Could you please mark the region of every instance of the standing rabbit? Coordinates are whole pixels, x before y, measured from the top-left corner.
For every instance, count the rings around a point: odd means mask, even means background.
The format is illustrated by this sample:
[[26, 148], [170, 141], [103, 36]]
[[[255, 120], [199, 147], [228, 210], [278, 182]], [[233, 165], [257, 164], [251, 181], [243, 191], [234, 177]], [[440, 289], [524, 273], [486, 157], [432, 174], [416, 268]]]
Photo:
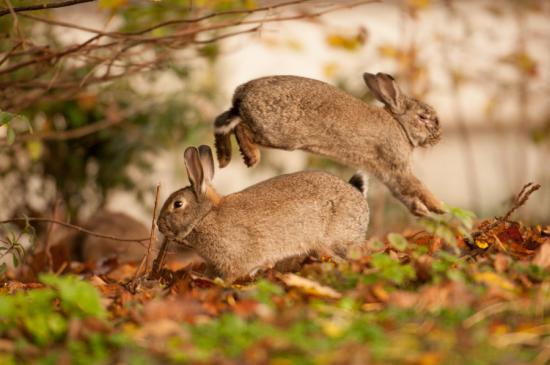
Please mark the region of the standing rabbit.
[[184, 154], [185, 163], [191, 185], [172, 193], [162, 207], [158, 221], [158, 228], [168, 240], [193, 248], [214, 270], [216, 274], [229, 281], [252, 273], [259, 268], [273, 265], [285, 259], [318, 251], [328, 252], [344, 257], [348, 246], [364, 242], [369, 220], [369, 211], [366, 199], [366, 182], [361, 174], [356, 174], [348, 183], [330, 174], [318, 171], [302, 172], [279, 176], [254, 185], [242, 191], [221, 198], [210, 185], [214, 172], [214, 163], [209, 146], [188, 147]]
[[365, 73], [363, 77], [367, 85], [376, 98], [384, 104], [384, 108], [374, 107], [324, 82], [296, 76], [269, 76], [250, 81], [238, 87], [234, 94], [231, 108], [217, 117], [215, 123], [215, 136], [217, 155], [220, 167], [226, 166], [231, 158], [231, 147], [230, 134], [234, 133], [246, 164], [250, 167], [258, 163], [260, 156], [258, 145], [289, 150], [301, 149], [328, 157], [354, 167], [365, 169], [386, 184], [396, 198], [400, 200], [412, 213], [422, 216], [430, 211], [441, 213], [441, 202], [412, 174], [410, 159], [413, 147], [434, 145], [440, 138], [439, 121], [433, 108], [422, 102], [402, 94], [395, 80], [389, 75], [381, 73], [375, 74]]

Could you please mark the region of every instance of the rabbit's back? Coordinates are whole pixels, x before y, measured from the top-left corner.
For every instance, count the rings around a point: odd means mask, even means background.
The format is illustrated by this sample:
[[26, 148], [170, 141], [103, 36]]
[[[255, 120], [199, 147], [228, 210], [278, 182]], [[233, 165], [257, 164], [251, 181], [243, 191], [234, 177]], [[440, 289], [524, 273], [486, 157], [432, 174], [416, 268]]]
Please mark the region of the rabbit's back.
[[[146, 249], [144, 245], [137, 242], [121, 241], [112, 240], [105, 238], [93, 236], [86, 236], [82, 243], [82, 257], [84, 261], [93, 262], [101, 260], [110, 257], [116, 257], [121, 262], [135, 262], [141, 260], [145, 253]], [[126, 239], [139, 238], [145, 238], [149, 236], [149, 230], [145, 225], [134, 218], [124, 213], [101, 210], [92, 217], [86, 224], [86, 228], [96, 232], [117, 237]]]
[[247, 268], [248, 263], [258, 264], [259, 256], [263, 260], [262, 264], [272, 264], [287, 257], [332, 247], [336, 245], [346, 245], [362, 243], [366, 236], [369, 218], [367, 201], [359, 191], [346, 182], [328, 173], [317, 171], [310, 171], [279, 176], [250, 187], [240, 192], [225, 197], [219, 207], [209, 214], [195, 230], [197, 239], [211, 242], [216, 241], [215, 245], [198, 243], [198, 247], [215, 247], [216, 252], [207, 253], [207, 255], [220, 257], [221, 262], [239, 262], [243, 268]]
[[344, 151], [351, 153], [349, 146], [354, 146], [354, 150], [365, 152], [380, 144], [387, 145], [392, 136], [399, 136], [401, 132], [395, 124], [390, 122], [392, 118], [385, 109], [372, 106], [336, 87], [317, 80], [295, 76], [270, 76], [249, 81], [236, 89], [233, 100], [233, 105], [244, 122], [252, 130], [254, 141], [261, 145], [293, 150], [302, 149], [334, 158], [352, 166], [363, 167], [363, 156], [342, 156]]

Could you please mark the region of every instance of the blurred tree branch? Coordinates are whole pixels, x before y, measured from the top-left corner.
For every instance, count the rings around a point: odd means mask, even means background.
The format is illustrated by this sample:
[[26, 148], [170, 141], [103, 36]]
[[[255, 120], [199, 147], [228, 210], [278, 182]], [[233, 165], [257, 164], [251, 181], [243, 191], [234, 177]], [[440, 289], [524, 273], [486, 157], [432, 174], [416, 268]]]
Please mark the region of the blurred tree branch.
[[91, 2], [97, 0], [70, 0], [66, 1], [63, 1], [47, 3], [40, 4], [34, 5], [15, 7], [11, 9], [0, 9], [0, 17], [9, 14], [13, 11], [14, 13], [20, 12], [40, 10], [50, 9], [57, 8], [66, 7], [83, 3]]
[[[21, 14], [18, 19], [21, 26], [25, 20], [27, 33], [31, 31], [33, 24], [43, 23], [53, 27], [60, 27], [93, 33], [92, 36], [84, 41], [67, 44], [60, 42], [49, 42], [42, 44], [29, 36], [23, 41], [13, 34], [7, 51], [0, 57], [0, 109], [19, 112], [46, 96], [51, 100], [62, 100], [76, 91], [93, 84], [102, 83], [135, 74], [162, 68], [170, 64], [173, 59], [172, 51], [186, 48], [191, 45], [205, 45], [228, 37], [259, 31], [263, 24], [282, 21], [315, 18], [329, 12], [373, 2], [368, 0], [349, 2], [344, 2], [321, 9], [303, 9], [293, 14], [272, 14], [275, 9], [307, 3], [307, 0], [294, 0], [273, 5], [247, 9], [236, 9], [214, 12], [199, 16], [192, 15], [186, 18], [168, 20], [134, 31], [122, 32], [118, 31], [110, 32], [58, 20]], [[245, 18], [254, 13], [267, 13], [264, 17], [253, 19]], [[239, 28], [247, 25], [253, 26], [244, 30]]]
[[0, 224], [4, 224], [20, 222], [34, 222], [51, 223], [56, 224], [90, 235], [101, 238], [111, 239], [111, 240], [127, 242], [136, 242], [144, 245], [150, 241], [150, 237], [132, 238], [121, 238], [116, 236], [104, 234], [88, 230], [82, 227], [58, 220], [49, 218], [27, 217], [22, 218], [14, 218], [0, 221]]

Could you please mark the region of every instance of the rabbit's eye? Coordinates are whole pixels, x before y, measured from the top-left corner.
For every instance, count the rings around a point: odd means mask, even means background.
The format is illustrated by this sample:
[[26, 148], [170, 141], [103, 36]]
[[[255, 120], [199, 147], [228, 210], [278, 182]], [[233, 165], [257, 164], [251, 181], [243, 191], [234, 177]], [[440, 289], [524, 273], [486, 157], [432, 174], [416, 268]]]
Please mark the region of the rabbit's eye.
[[176, 208], [181, 208], [183, 206], [183, 202], [180, 200], [176, 200], [175, 202], [174, 200], [173, 207]]

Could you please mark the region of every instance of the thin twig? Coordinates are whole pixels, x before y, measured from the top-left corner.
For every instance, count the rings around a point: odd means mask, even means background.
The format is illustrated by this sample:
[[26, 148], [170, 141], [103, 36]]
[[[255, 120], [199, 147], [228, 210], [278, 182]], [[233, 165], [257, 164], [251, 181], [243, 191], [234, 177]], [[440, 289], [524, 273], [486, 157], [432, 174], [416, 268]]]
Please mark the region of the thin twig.
[[33, 59], [5, 68], [0, 71], [0, 74], [9, 74], [21, 68], [29, 66], [34, 64], [41, 63], [54, 59], [58, 60], [62, 57], [79, 51], [85, 47], [89, 44], [99, 39], [101, 35], [97, 35], [90, 38], [84, 42], [75, 46], [70, 47], [61, 52], [57, 53], [50, 53], [45, 56]]
[[[53, 272], [53, 259], [50, 248], [51, 242], [50, 237], [51, 239], [51, 233], [53, 229], [53, 223], [49, 223], [46, 235], [44, 241], [44, 251], [46, 255], [48, 262], [48, 266], [49, 272]], [[52, 218], [55, 219], [60, 202], [58, 199], [54, 204], [52, 211]]]
[[[134, 280], [136, 280], [142, 272], [146, 273], [148, 270], [150, 255], [153, 244], [156, 240], [156, 219], [158, 203], [160, 188], [160, 183], [158, 183], [156, 187], [154, 207], [152, 217], [151, 228], [149, 242], [146, 253], [141, 262], [134, 275]], [[143, 266], [145, 267], [143, 271]]]
[[[152, 217], [151, 229], [147, 251], [140, 263], [134, 274], [133, 278], [127, 283], [126, 282], [126, 287], [130, 292], [134, 293], [142, 280], [145, 279], [145, 274], [148, 269], [148, 264], [152, 246], [154, 241], [156, 241], [156, 214], [158, 205], [158, 201], [160, 189], [160, 183], [158, 183], [156, 187], [154, 207]], [[159, 255], [163, 254], [161, 249]]]
[[155, 259], [153, 263], [152, 269], [149, 276], [150, 279], [154, 279], [158, 277], [160, 270], [162, 267], [165, 258], [167, 253], [167, 249], [169, 244], [169, 241], [165, 238], [164, 238], [156, 258]]
[[7, 52], [6, 53], [2, 59], [0, 59], [0, 66], [12, 55], [15, 53], [16, 49], [22, 46], [23, 42], [21, 41], [19, 41]]
[[478, 231], [473, 233], [472, 236], [475, 242], [475, 238], [480, 236], [493, 229], [503, 223], [508, 222], [510, 217], [515, 211], [526, 203], [532, 193], [540, 189], [541, 185], [530, 182], [524, 185], [519, 193], [516, 197], [512, 206], [503, 217], [496, 217], [495, 221], [483, 227]]
[[[64, 7], [95, 1], [96, 0], [67, 0], [69, 1], [64, 1], [48, 3], [41, 4], [37, 5], [33, 5], [17, 7], [13, 8], [13, 12], [19, 12], [30, 11], [50, 9]], [[0, 17], [10, 13], [10, 9], [0, 9]]]
[[100, 35], [115, 38], [125, 38], [129, 36], [139, 36], [167, 26], [183, 24], [187, 24], [198, 23], [205, 20], [216, 17], [220, 17], [230, 15], [250, 15], [254, 13], [295, 5], [297, 5], [308, 2], [310, 0], [297, 0], [293, 1], [289, 1], [267, 6], [250, 9], [236, 9], [211, 13], [200, 17], [185, 19], [178, 19], [162, 22], [141, 30], [132, 32], [107, 32], [92, 28], [86, 27], [80, 25], [49, 19], [39, 17], [26, 14], [20, 16], [53, 25], [81, 30]]
[[5, 224], [19, 222], [48, 222], [58, 224], [65, 227], [73, 229], [86, 234], [98, 237], [117, 241], [130, 242], [136, 242], [142, 244], [150, 241], [150, 237], [142, 238], [122, 238], [115, 236], [103, 234], [91, 231], [86, 229], [79, 226], [68, 223], [54, 219], [47, 218], [29, 217], [23, 218], [14, 218], [0, 221], [0, 224]]
[[[35, 140], [54, 141], [62, 141], [81, 138], [83, 137], [117, 125], [127, 120], [128, 116], [133, 114], [144, 108], [142, 105], [139, 109], [133, 109], [130, 111], [123, 112], [115, 118], [107, 118], [103, 120], [77, 128], [64, 131], [53, 131], [42, 133], [24, 134], [18, 135], [14, 142], [15, 143], [22, 143]], [[0, 146], [8, 143], [5, 137], [0, 139]]]
[[4, 0], [5, 3], [8, 9], [8, 12], [12, 15], [13, 21], [13, 27], [17, 33], [17, 34], [20, 39], [20, 40], [23, 45], [25, 44], [25, 39], [21, 30], [16, 12], [15, 12], [10, 0]]
[[[162, 68], [170, 58], [170, 52], [156, 51], [154, 59], [144, 64], [127, 63], [121, 66], [121, 71], [114, 74], [108, 72], [101, 76], [94, 76], [87, 67], [92, 65], [92, 70], [108, 60], [110, 66], [122, 58], [128, 59], [127, 50], [137, 46], [181, 49], [193, 44], [204, 44], [240, 34], [256, 31], [263, 25], [267, 23], [312, 18], [341, 9], [377, 2], [377, 0], [342, 1], [320, 9], [315, 8], [310, 11], [281, 15], [272, 15], [270, 10], [309, 2], [305, 0], [294, 0], [268, 5], [252, 9], [238, 9], [222, 12], [216, 12], [193, 18], [171, 20], [131, 33], [102, 31], [56, 20], [46, 19], [20, 13], [19, 16], [46, 23], [55, 26], [61, 26], [90, 32], [92, 36], [84, 42], [73, 44], [57, 49], [52, 45], [36, 46], [20, 51], [15, 49], [4, 56], [4, 68], [0, 69], [0, 75], [10, 74], [17, 70], [26, 70], [25, 76], [12, 80], [0, 82], [0, 107], [15, 112], [35, 103], [37, 99], [63, 100], [68, 97], [84, 83], [88, 86], [106, 82], [133, 74], [146, 72], [150, 70]], [[78, 67], [58, 78], [52, 77], [43, 78], [53, 66], [61, 64], [65, 60], [77, 60], [86, 66]], [[175, 29], [170, 27], [167, 35], [157, 36], [150, 32], [163, 27], [175, 26], [183, 23], [192, 25]], [[213, 34], [211, 38], [196, 39], [201, 35], [210, 32], [225, 30], [224, 34], [218, 35]], [[251, 20], [245, 16], [255, 13], [263, 13], [267, 16]], [[239, 31], [229, 29], [244, 25], [252, 25], [251, 29]], [[220, 17], [215, 22], [201, 23], [205, 19]], [[83, 82], [80, 71], [90, 72]], [[243, 17], [223, 18], [225, 16], [239, 14]], [[108, 38], [108, 42], [100, 42]], [[68, 1], [58, 3], [68, 4]]]
[[515, 202], [514, 206], [507, 212], [503, 219], [506, 222], [509, 218], [515, 211], [526, 203], [532, 193], [540, 189], [541, 185], [530, 182], [523, 187], [521, 191], [518, 195]]

